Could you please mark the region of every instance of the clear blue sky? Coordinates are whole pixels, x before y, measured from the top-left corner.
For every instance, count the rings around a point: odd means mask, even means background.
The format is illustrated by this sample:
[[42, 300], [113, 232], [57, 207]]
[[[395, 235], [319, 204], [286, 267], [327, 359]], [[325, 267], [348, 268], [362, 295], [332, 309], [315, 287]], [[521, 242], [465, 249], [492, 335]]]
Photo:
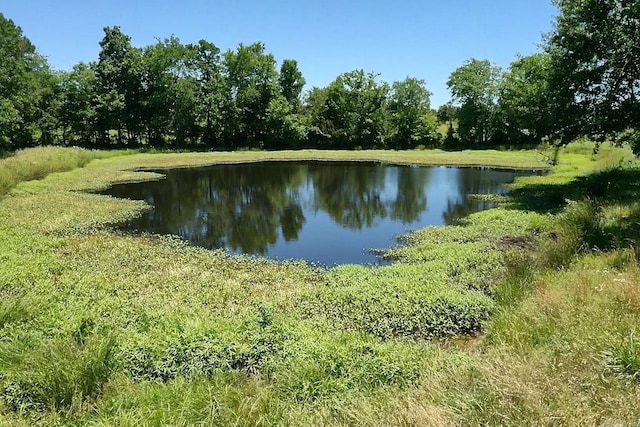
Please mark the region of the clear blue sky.
[[79, 0], [0, 0], [0, 12], [16, 23], [56, 69], [69, 69], [78, 62], [97, 60], [103, 27], [117, 25], [132, 38], [133, 45], [141, 47], [173, 34], [186, 44], [206, 39], [224, 50], [235, 47], [240, 43], [264, 42], [268, 52], [273, 53], [279, 62], [287, 58], [296, 59], [308, 83], [307, 87], [327, 85], [340, 73], [357, 69], [379, 73], [381, 79], [390, 82], [409, 76], [422, 78], [432, 93], [432, 106], [436, 107], [450, 100], [446, 82], [451, 72], [469, 58], [488, 59], [500, 66], [507, 67], [517, 54], [527, 55], [536, 51], [544, 33], [550, 32], [557, 11], [550, 0], [404, 0], [393, 1], [371, 0], [238, 0], [232, 1], [182, 0], [109, 0], [103, 1]]

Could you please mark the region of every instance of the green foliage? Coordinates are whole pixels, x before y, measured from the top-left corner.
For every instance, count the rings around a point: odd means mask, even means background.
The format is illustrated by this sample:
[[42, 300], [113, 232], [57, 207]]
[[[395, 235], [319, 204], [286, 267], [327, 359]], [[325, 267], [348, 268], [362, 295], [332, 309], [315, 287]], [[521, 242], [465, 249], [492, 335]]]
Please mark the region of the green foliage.
[[631, 147], [633, 152], [636, 156], [640, 155], [640, 130], [636, 129], [623, 129], [616, 137], [616, 142], [620, 144], [626, 144]]
[[[54, 73], [15, 23], [0, 16], [1, 65], [0, 70], [0, 152], [35, 145], [76, 145], [93, 148], [134, 147], [165, 147], [198, 149], [359, 148], [407, 148], [440, 146], [451, 149], [492, 145], [515, 147], [542, 143], [565, 144], [585, 134], [601, 142], [610, 139], [631, 145], [637, 153], [639, 122], [637, 84], [640, 72], [635, 36], [638, 31], [638, 9], [630, 3], [613, 0], [556, 0], [559, 10], [556, 27], [546, 40], [544, 52], [517, 58], [504, 73], [488, 60], [470, 59], [451, 73], [447, 83], [455, 103], [443, 104], [435, 115], [429, 106], [429, 94], [423, 81], [412, 77], [390, 84], [377, 81], [377, 75], [357, 70], [341, 74], [325, 88], [313, 88], [303, 97], [305, 79], [295, 60], [286, 58], [279, 66], [262, 43], [244, 44], [224, 53], [214, 44], [206, 40], [184, 45], [174, 36], [141, 48], [131, 46], [131, 38], [118, 27], [105, 27], [97, 61], [76, 65], [72, 71]], [[438, 131], [438, 123], [449, 125]]]
[[451, 73], [447, 85], [452, 94], [454, 101], [460, 104], [457, 115], [458, 121], [458, 134], [463, 144], [472, 145], [484, 144], [495, 138], [498, 130], [495, 126], [496, 104], [498, 84], [502, 71], [488, 60], [470, 59]]
[[18, 151], [12, 156], [5, 159], [0, 159], [0, 197], [6, 194], [20, 182], [40, 179], [52, 173], [65, 171], [84, 166], [94, 159], [115, 156], [122, 153], [115, 152], [109, 153], [73, 148], [68, 148], [42, 147], [38, 148]]
[[117, 356], [125, 372], [135, 379], [170, 381], [178, 377], [211, 376], [233, 370], [249, 375], [259, 374], [265, 370], [264, 365], [268, 363], [269, 359], [277, 356], [282, 350], [286, 337], [280, 325], [272, 323], [272, 314], [262, 306], [258, 306], [255, 318], [246, 320], [230, 325], [221, 322], [205, 333], [196, 334], [192, 331], [185, 331], [174, 334], [151, 338], [146, 334], [128, 342]]
[[483, 322], [488, 318], [492, 305], [487, 297], [479, 293], [457, 289], [453, 286], [449, 286], [439, 272], [419, 265], [373, 269], [357, 266], [338, 267], [330, 278], [327, 286], [322, 289], [307, 302], [309, 314], [324, 314], [327, 318], [346, 330], [359, 330], [384, 339], [400, 336], [417, 339], [434, 338], [475, 334], [481, 330]]
[[300, 70], [299, 70], [297, 61], [290, 59], [285, 59], [282, 64], [280, 70], [278, 81], [280, 92], [289, 104], [295, 109], [299, 107], [302, 90], [306, 82]]
[[320, 135], [328, 135], [333, 147], [342, 148], [352, 148], [358, 146], [365, 148], [385, 147], [388, 123], [387, 108], [387, 99], [389, 88], [386, 83], [379, 84], [376, 80], [376, 75], [372, 73], [365, 73], [362, 69], [340, 74], [325, 90], [320, 99], [320, 92], [313, 93], [315, 98], [312, 102], [323, 102], [318, 109], [318, 125]]
[[613, 347], [611, 350], [603, 351], [602, 356], [606, 367], [614, 373], [626, 379], [640, 381], [640, 343], [632, 332], [627, 339]]
[[552, 91], [561, 102], [563, 116], [560, 125], [563, 131], [570, 139], [578, 135], [591, 135], [599, 139], [621, 132], [630, 127], [637, 128], [640, 124], [640, 119], [637, 82], [640, 77], [640, 53], [637, 42], [637, 35], [640, 30], [640, 10], [634, 2], [611, 0], [555, 0], [559, 10], [555, 30], [550, 38], [547, 49], [551, 55], [553, 72]]
[[509, 140], [519, 144], [527, 143], [540, 144], [544, 138], [550, 136], [553, 130], [554, 116], [554, 110], [552, 106], [552, 94], [549, 88], [550, 72], [550, 55], [540, 53], [529, 56], [520, 57], [512, 63], [499, 85], [499, 106], [501, 119], [503, 120]]
[[13, 410], [22, 412], [64, 409], [74, 406], [79, 407], [84, 401], [97, 398], [113, 372], [114, 340], [97, 337], [92, 337], [85, 343], [80, 345], [74, 341], [65, 339], [58, 339], [48, 342], [24, 355], [19, 365], [4, 375], [2, 380], [3, 402]]
[[99, 142], [109, 145], [111, 141], [110, 131], [115, 131], [117, 145], [137, 145], [140, 133], [140, 121], [143, 69], [142, 54], [139, 49], [132, 47], [130, 37], [122, 32], [118, 26], [104, 28], [104, 36], [100, 43], [101, 50], [99, 54], [98, 62], [94, 64], [95, 73], [97, 78], [96, 85], [96, 128]]
[[439, 141], [436, 129], [436, 120], [430, 108], [430, 99], [431, 93], [426, 89], [424, 81], [408, 77], [404, 80], [392, 83], [389, 104], [391, 135], [390, 143], [393, 147], [404, 148], [414, 148], [419, 145], [433, 146]]
[[9, 19], [0, 13], [0, 78], [0, 151], [13, 150], [37, 144], [40, 134], [39, 129], [48, 107], [47, 103], [50, 89], [47, 85], [51, 81], [46, 77], [51, 75], [45, 59], [36, 50], [30, 41], [22, 34], [22, 30]]
[[594, 249], [605, 249], [610, 243], [603, 229], [603, 223], [601, 209], [592, 202], [574, 202], [569, 205], [557, 223], [556, 230], [543, 245], [543, 255], [544, 263], [553, 268], [564, 268], [580, 253]]

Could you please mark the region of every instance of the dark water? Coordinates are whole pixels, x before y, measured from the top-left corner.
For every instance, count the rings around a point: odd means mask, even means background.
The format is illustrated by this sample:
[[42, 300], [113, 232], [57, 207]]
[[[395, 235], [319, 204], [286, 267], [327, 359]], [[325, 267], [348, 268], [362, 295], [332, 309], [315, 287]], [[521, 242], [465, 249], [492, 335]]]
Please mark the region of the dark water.
[[410, 230], [432, 225], [448, 224], [471, 213], [491, 207], [490, 203], [467, 198], [468, 194], [506, 193], [503, 183], [513, 182], [514, 177], [529, 173], [483, 168], [426, 167], [384, 165], [372, 163], [338, 162], [265, 162], [161, 171], [167, 178], [160, 181], [117, 185], [104, 193], [117, 197], [144, 200], [154, 207], [149, 213], [126, 224], [124, 229], [180, 236], [195, 245], [210, 248], [226, 248], [231, 252], [263, 255], [277, 259], [303, 259], [327, 265], [350, 263], [375, 263], [381, 261], [368, 250], [388, 248], [396, 244], [396, 237]]

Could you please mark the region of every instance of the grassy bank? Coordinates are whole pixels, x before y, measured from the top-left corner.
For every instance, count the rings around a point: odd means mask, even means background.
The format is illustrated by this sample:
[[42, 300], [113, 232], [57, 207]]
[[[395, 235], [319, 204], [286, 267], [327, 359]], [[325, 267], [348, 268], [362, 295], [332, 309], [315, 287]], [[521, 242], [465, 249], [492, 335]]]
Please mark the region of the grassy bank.
[[20, 151], [5, 159], [0, 158], [0, 198], [21, 182], [41, 179], [52, 173], [67, 171], [84, 166], [94, 159], [114, 157], [125, 153], [121, 151], [100, 151], [72, 148], [50, 147], [39, 147]]
[[[280, 263], [193, 248], [169, 237], [135, 237], [114, 233], [109, 226], [149, 208], [144, 204], [90, 193], [113, 183], [157, 178], [148, 169], [276, 159], [369, 160], [399, 163], [479, 165], [533, 169], [548, 168], [541, 153], [480, 151], [334, 152], [315, 151], [120, 155], [104, 159], [102, 153], [68, 151], [71, 166], [53, 167], [48, 175], [27, 173], [13, 180], [0, 204], [0, 379], [2, 421], [8, 425], [516, 425], [528, 424], [575, 425], [634, 422], [640, 419], [640, 345], [635, 333], [640, 313], [639, 269], [635, 244], [638, 211], [636, 185], [639, 173], [624, 150], [605, 147], [595, 156], [588, 144], [571, 146], [560, 154], [560, 164], [544, 176], [521, 179], [501, 208], [475, 214], [457, 226], [420, 230], [405, 237], [408, 244], [388, 252], [398, 262], [382, 268], [346, 266], [325, 270], [297, 262]], [[42, 153], [26, 151], [19, 155], [39, 157]]]

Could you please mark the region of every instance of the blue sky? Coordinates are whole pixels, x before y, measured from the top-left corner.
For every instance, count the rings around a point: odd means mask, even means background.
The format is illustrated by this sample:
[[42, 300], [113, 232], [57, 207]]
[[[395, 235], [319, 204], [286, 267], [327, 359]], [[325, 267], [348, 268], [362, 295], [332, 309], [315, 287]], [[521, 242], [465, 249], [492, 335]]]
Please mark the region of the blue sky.
[[411, 76], [423, 79], [432, 94], [432, 106], [436, 107], [450, 100], [446, 82], [451, 72], [469, 58], [488, 59], [500, 66], [507, 67], [517, 54], [527, 55], [536, 52], [544, 34], [550, 31], [557, 11], [549, 0], [406, 0], [402, 1], [362, 0], [272, 0], [268, 1], [246, 0], [224, 1], [188, 0], [110, 0], [97, 2], [86, 0], [0, 0], [0, 12], [17, 24], [56, 69], [70, 69], [76, 62], [96, 60], [104, 26], [119, 25], [132, 39], [133, 46], [144, 46], [173, 34], [186, 44], [205, 38], [224, 50], [235, 47], [240, 43], [264, 42], [268, 52], [273, 53], [278, 61], [288, 58], [296, 59], [308, 83], [307, 87], [327, 85], [340, 73], [357, 69], [379, 73], [381, 79], [390, 82]]

